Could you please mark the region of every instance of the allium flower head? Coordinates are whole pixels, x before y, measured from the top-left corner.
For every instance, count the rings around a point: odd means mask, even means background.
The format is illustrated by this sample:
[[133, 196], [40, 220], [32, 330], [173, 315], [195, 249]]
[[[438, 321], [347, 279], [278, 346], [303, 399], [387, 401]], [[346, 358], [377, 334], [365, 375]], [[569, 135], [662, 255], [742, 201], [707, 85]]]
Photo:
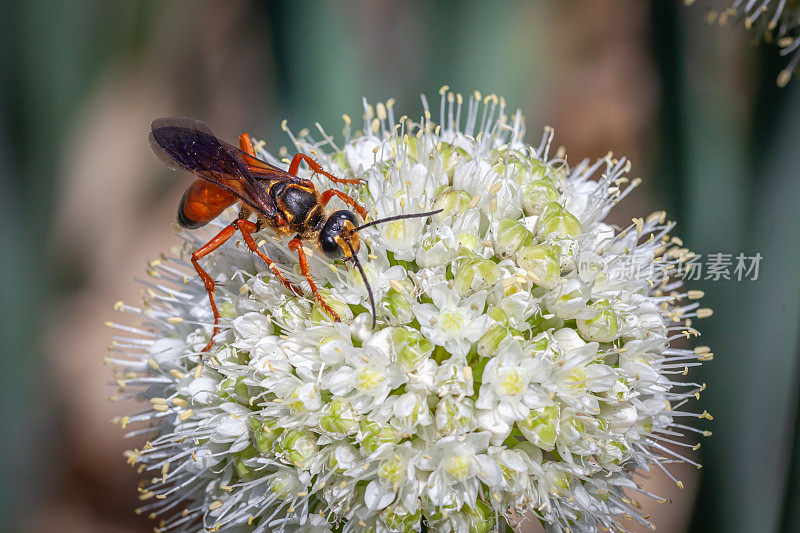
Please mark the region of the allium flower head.
[[[703, 296], [669, 277], [691, 256], [660, 212], [619, 229], [602, 221], [638, 182], [625, 177], [629, 163], [609, 157], [569, 168], [564, 158], [550, 158], [551, 130], [536, 147], [523, 142], [524, 120], [519, 112], [508, 117], [504, 100], [476, 93], [466, 101], [443, 88], [438, 121], [434, 121], [424, 98], [425, 113], [419, 122], [395, 118], [392, 103], [365, 106], [364, 129], [354, 132], [347, 116], [343, 147], [326, 135], [316, 142], [306, 130], [290, 136], [297, 150], [314, 156], [332, 174], [366, 181], [348, 191], [366, 205], [372, 218], [441, 209], [435, 216], [376, 225], [363, 231], [360, 258], [377, 303], [377, 326], [373, 329], [364, 281], [355, 269], [313, 253], [312, 268], [326, 299], [343, 320], [334, 323], [310, 298], [291, 294], [257, 258], [232, 240], [202, 262], [217, 282], [222, 330], [209, 354], [200, 352], [210, 338], [212, 317], [203, 283], [188, 268], [187, 256], [217, 229], [181, 233], [185, 247], [152, 263], [144, 307], [118, 306], [139, 318], [135, 326], [118, 325], [111, 358], [122, 394], [135, 395], [150, 405], [118, 422], [148, 439], [143, 447], [128, 452], [128, 461], [148, 477], [141, 486], [142, 512], [158, 520], [158, 530], [345, 531], [401, 531], [488, 532], [524, 516], [537, 518], [557, 532], [623, 528], [627, 518], [648, 525], [632, 498], [652, 495], [637, 485], [632, 473], [686, 460], [682, 435], [696, 431], [686, 419], [711, 417], [682, 407], [704, 388], [683, 378], [688, 368], [712, 357], [706, 347], [688, 349], [672, 345], [697, 335], [690, 321], [711, 313], [688, 301]], [[256, 239], [292, 281], [302, 282], [293, 254], [267, 229]], [[235, 213], [226, 213], [216, 225], [226, 225]], [[262, 159], [281, 164], [260, 147]]]
[[[784, 56], [791, 56], [788, 64], [780, 73], [777, 79], [778, 86], [785, 87], [800, 64], [800, 3], [795, 0], [728, 0], [728, 6], [721, 10], [713, 8], [709, 9], [706, 20], [710, 23], [718, 22], [721, 26], [732, 20], [741, 19], [748, 30], [754, 30], [758, 36], [770, 41], [774, 40], [781, 49], [780, 54]], [[687, 5], [693, 4], [695, 0], [684, 0]]]

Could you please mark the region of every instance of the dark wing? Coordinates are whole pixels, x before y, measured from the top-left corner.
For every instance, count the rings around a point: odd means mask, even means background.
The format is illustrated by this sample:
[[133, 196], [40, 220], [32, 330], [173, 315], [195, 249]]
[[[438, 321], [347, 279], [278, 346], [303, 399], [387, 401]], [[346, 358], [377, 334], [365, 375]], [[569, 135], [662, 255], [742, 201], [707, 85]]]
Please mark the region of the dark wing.
[[173, 118], [159, 118], [152, 122], [149, 137], [150, 144], [157, 157], [172, 169], [186, 170], [234, 194], [247, 204], [270, 217], [274, 216], [278, 211], [272, 200], [258, 184], [240, 153], [256, 161], [258, 160], [218, 139], [203, 122], [189, 118], [171, 117]]
[[223, 141], [220, 141], [223, 147], [234, 157], [242, 161], [253, 178], [260, 181], [290, 181], [298, 183], [303, 183], [307, 181], [291, 174], [285, 170], [270, 164], [255, 157]]

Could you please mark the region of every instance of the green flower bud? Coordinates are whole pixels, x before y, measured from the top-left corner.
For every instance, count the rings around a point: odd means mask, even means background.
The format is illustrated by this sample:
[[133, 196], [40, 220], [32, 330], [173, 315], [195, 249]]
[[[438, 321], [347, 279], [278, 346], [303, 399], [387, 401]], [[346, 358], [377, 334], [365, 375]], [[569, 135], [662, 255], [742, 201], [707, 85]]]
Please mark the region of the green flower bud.
[[356, 420], [350, 404], [347, 400], [337, 398], [330, 401], [324, 409], [324, 413], [320, 421], [319, 425], [322, 430], [329, 433], [338, 434], [348, 434], [356, 430], [358, 424]]
[[557, 283], [560, 277], [559, 252], [558, 248], [539, 245], [532, 245], [530, 246], [524, 246], [516, 253], [516, 261], [519, 267], [523, 269], [528, 273], [528, 277], [537, 285], [551, 290]]
[[442, 143], [437, 150], [441, 158], [443, 171], [451, 181], [457, 163], [462, 160], [469, 160], [470, 156], [464, 149], [456, 147], [448, 143]]
[[386, 527], [393, 531], [400, 531], [404, 533], [409, 533], [418, 531], [418, 527], [421, 517], [421, 510], [418, 509], [416, 513], [410, 513], [401, 505], [386, 507], [380, 516]]
[[239, 377], [235, 379], [229, 378], [222, 381], [219, 386], [220, 388], [220, 397], [224, 399], [231, 398], [245, 401], [249, 400], [249, 393], [247, 385], [244, 382], [245, 377]]
[[256, 449], [262, 453], [266, 453], [271, 450], [273, 442], [282, 434], [283, 429], [278, 427], [276, 419], [271, 419], [261, 420], [255, 416], [250, 419], [250, 424], [253, 431], [253, 443]]
[[413, 370], [433, 352], [433, 344], [418, 331], [410, 328], [399, 328], [393, 330], [391, 336], [397, 358], [397, 364], [408, 372]]
[[532, 338], [528, 346], [530, 350], [538, 352], [547, 350], [550, 346], [551, 342], [550, 339], [546, 333], [541, 333]]
[[508, 154], [506, 150], [494, 150], [490, 157], [495, 171], [499, 174], [511, 177], [518, 187], [536, 180], [543, 180], [547, 178], [548, 173], [552, 173], [552, 169], [544, 162], [529, 156], [514, 153]]
[[528, 441], [546, 451], [550, 451], [554, 449], [559, 430], [559, 426], [560, 406], [554, 405], [531, 411], [525, 419], [516, 422], [517, 426]]
[[478, 499], [472, 507], [466, 505], [462, 508], [468, 523], [468, 529], [469, 533], [488, 533], [493, 530], [494, 522], [493, 518], [495, 514], [494, 509], [484, 501]]
[[442, 209], [443, 211], [431, 217], [436, 221], [440, 222], [449, 218], [454, 212], [458, 215], [464, 213], [469, 207], [470, 202], [472, 198], [468, 192], [462, 190], [458, 190], [451, 187], [448, 187], [439, 194], [433, 204], [433, 210]]
[[555, 186], [548, 180], [537, 180], [532, 182], [524, 183], [521, 187], [521, 193], [523, 209], [526, 215], [537, 215], [541, 213], [545, 205], [551, 202], [557, 202], [559, 198], [559, 193]]
[[536, 228], [536, 235], [542, 240], [550, 236], [575, 237], [581, 234], [583, 230], [581, 225], [577, 218], [559, 204], [555, 202], [550, 202], [545, 205], [542, 213], [537, 221]]
[[611, 342], [619, 337], [619, 328], [617, 316], [606, 299], [591, 303], [589, 306], [599, 311], [598, 315], [590, 319], [582, 320], [577, 320], [577, 328], [584, 340], [588, 341], [605, 342]]
[[547, 179], [552, 180], [557, 172], [549, 165], [543, 161], [538, 159], [529, 159], [528, 161], [530, 168], [528, 175], [530, 179], [529, 181], [534, 181]]
[[415, 318], [409, 301], [405, 294], [394, 289], [390, 289], [380, 304], [386, 309], [391, 321], [396, 324], [405, 324], [410, 322]]
[[454, 287], [462, 296], [470, 293], [490, 287], [499, 281], [502, 273], [499, 266], [493, 261], [486, 259], [472, 259], [470, 260], [463, 260], [459, 262], [454, 280]]
[[[333, 298], [329, 290], [325, 289], [320, 289], [320, 293], [323, 299], [334, 311], [338, 315], [342, 321], [348, 322], [354, 317], [353, 313], [349, 305]], [[310, 316], [311, 321], [317, 323], [324, 323], [331, 322], [332, 318], [319, 306], [314, 306]]]
[[[353, 446], [349, 444], [329, 445], [324, 449], [328, 451], [328, 467], [330, 471], [343, 472], [358, 457], [358, 450]], [[341, 461], [345, 464], [340, 464]]]
[[514, 153], [509, 154], [506, 150], [495, 150], [489, 155], [493, 168], [498, 174], [510, 177], [518, 184], [522, 183], [525, 177], [529, 173], [529, 169], [526, 159], [522, 159]]
[[478, 237], [475, 233], [469, 232], [464, 232], [458, 235], [456, 240], [457, 244], [457, 248], [460, 250], [465, 249], [471, 252], [477, 249], [478, 243]]
[[489, 317], [496, 321], [501, 323], [504, 325], [508, 325], [509, 321], [508, 315], [504, 309], [500, 307], [492, 307], [487, 313]]
[[491, 326], [482, 336], [477, 343], [477, 351], [480, 356], [485, 357], [496, 355], [496, 351], [503, 339], [510, 335], [510, 330], [505, 324], [496, 323]]
[[521, 246], [533, 243], [533, 234], [516, 219], [505, 218], [499, 221], [497, 235], [494, 244], [495, 253], [502, 258], [506, 258], [511, 257]]
[[305, 430], [297, 429], [291, 429], [283, 433], [276, 443], [277, 451], [281, 456], [299, 467], [304, 468], [309, 459], [318, 451], [318, 446], [316, 442], [316, 437], [311, 433]]
[[375, 422], [369, 422], [362, 419], [360, 432], [362, 436], [361, 443], [362, 450], [368, 455], [374, 452], [381, 445], [387, 443], [396, 443], [400, 441], [400, 435], [398, 431], [392, 427], [387, 425], [381, 425]]
[[248, 447], [234, 455], [234, 466], [239, 477], [243, 477], [247, 475], [251, 472], [251, 468], [245, 464], [246, 461], [256, 456], [258, 452], [253, 446], [248, 446]]

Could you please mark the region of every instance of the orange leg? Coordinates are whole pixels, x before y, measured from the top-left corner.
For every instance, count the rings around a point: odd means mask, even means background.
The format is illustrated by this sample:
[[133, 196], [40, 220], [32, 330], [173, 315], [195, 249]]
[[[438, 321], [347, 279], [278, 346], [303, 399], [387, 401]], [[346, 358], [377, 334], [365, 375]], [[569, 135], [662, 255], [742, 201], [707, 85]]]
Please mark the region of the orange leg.
[[252, 236], [253, 232], [257, 229], [256, 224], [245, 219], [237, 219], [227, 226], [208, 242], [191, 255], [191, 262], [202, 281], [207, 291], [214, 319], [214, 326], [211, 338], [202, 351], [206, 353], [214, 344], [213, 338], [220, 332], [219, 325], [220, 314], [215, 299], [215, 283], [213, 279], [199, 264], [199, 260], [216, 250], [235, 234], [238, 229], [240, 231], [248, 248], [262, 259], [280, 281], [296, 295], [302, 295], [302, 291], [286, 279], [275, 266], [273, 262], [267, 255], [260, 251]]
[[[251, 137], [247, 134], [244, 133], [239, 136], [239, 148], [246, 153], [257, 160], [255, 149]], [[311, 180], [297, 178], [301, 180], [303, 184], [311, 187], [315, 187]], [[295, 167], [294, 171], [290, 172], [292, 174], [296, 176], [297, 167]], [[347, 183], [359, 180], [341, 180]], [[254, 170], [259, 170], [257, 166]]]
[[199, 260], [217, 249], [225, 243], [230, 237], [234, 235], [237, 229], [235, 224], [228, 225], [207, 243], [197, 250], [191, 256], [191, 262], [200, 278], [203, 282], [208, 295], [214, 318], [214, 326], [211, 338], [202, 351], [207, 352], [214, 344], [214, 336], [220, 332], [218, 325], [220, 314], [214, 298], [215, 288], [215, 283], [213, 279], [199, 264]]
[[238, 219], [232, 223], [241, 233], [248, 248], [262, 259], [272, 271], [275, 276], [291, 291], [298, 296], [302, 295], [302, 291], [296, 286], [286, 279], [279, 270], [275, 267], [275, 263], [265, 254], [260, 250], [252, 236], [253, 232], [257, 231], [257, 227], [255, 223], [245, 219]]
[[311, 290], [319, 304], [323, 309], [333, 320], [337, 322], [341, 321], [340, 317], [337, 314], [324, 300], [311, 276], [307, 258], [303, 249], [302, 243], [297, 236], [288, 243], [289, 249], [298, 253], [300, 267], [302, 273], [310, 285]]
[[344, 193], [334, 189], [330, 189], [323, 192], [320, 198], [320, 203], [324, 208], [334, 195], [343, 200], [345, 203], [351, 207], [361, 216], [362, 220], [366, 220], [367, 215], [367, 211], [352, 198]]
[[305, 161], [313, 172], [323, 175], [335, 183], [353, 184], [357, 185], [362, 183], [362, 180], [358, 179], [344, 179], [336, 177], [326, 171], [311, 157], [302, 153], [296, 153], [292, 160], [288, 172], [296, 176], [301, 162]]
[[253, 145], [252, 140], [248, 134], [242, 133], [239, 137], [239, 148], [243, 151], [254, 157], [256, 156], [255, 150]]

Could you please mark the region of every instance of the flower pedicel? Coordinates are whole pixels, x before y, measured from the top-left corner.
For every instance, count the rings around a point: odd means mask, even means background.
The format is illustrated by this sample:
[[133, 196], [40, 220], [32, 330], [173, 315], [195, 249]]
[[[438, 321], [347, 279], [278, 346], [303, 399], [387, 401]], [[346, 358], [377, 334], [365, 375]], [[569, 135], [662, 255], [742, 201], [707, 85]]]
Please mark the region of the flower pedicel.
[[[358, 256], [375, 301], [376, 325], [370, 312], [369, 293], [359, 270], [306, 250], [321, 296], [342, 321], [336, 323], [313, 299], [285, 237], [267, 228], [253, 233], [258, 249], [271, 258], [280, 275], [303, 289], [298, 296], [246, 246], [232, 239], [202, 259], [203, 267], [216, 282], [221, 331], [207, 353], [214, 320], [203, 282], [191, 271], [189, 256], [212, 235], [204, 229], [181, 233], [186, 246], [151, 263], [144, 307], [116, 306], [136, 316], [136, 325], [118, 325], [110, 357], [122, 395], [137, 397], [150, 403], [142, 412], [117, 419], [130, 435], [148, 439], [142, 448], [127, 452], [128, 461], [148, 476], [139, 489], [143, 512], [156, 520], [160, 531], [220, 531], [236, 527], [254, 531], [491, 531], [533, 516], [555, 531], [622, 529], [629, 519], [649, 526], [634, 498], [660, 498], [637, 486], [632, 473], [654, 468], [668, 473], [668, 463], [687, 462], [683, 434], [710, 434], [692, 427], [691, 418], [711, 418], [686, 407], [705, 387], [682, 379], [689, 368], [713, 357], [707, 347], [679, 348], [672, 341], [698, 336], [691, 320], [711, 314], [695, 302], [703, 293], [680, 290], [681, 282], [669, 276], [693, 255], [668, 233], [674, 225], [659, 212], [619, 230], [602, 221], [636, 183], [625, 177], [629, 164], [611, 157], [569, 168], [563, 158], [550, 158], [551, 129], [537, 147], [523, 143], [524, 121], [519, 112], [508, 118], [504, 100], [476, 93], [466, 101], [443, 88], [438, 124], [427, 109], [420, 122], [394, 118], [392, 102], [365, 107], [364, 129], [353, 133], [348, 116], [342, 147], [326, 135], [317, 142], [305, 131], [290, 136], [297, 152], [309, 153], [332, 175], [365, 183], [345, 189], [375, 220], [410, 213], [443, 210], [431, 216], [393, 221], [363, 229]], [[209, 225], [219, 231], [237, 216], [230, 209]], [[254, 146], [260, 159], [281, 166], [259, 143]], [[318, 180], [311, 170], [298, 169], [299, 177]]]

